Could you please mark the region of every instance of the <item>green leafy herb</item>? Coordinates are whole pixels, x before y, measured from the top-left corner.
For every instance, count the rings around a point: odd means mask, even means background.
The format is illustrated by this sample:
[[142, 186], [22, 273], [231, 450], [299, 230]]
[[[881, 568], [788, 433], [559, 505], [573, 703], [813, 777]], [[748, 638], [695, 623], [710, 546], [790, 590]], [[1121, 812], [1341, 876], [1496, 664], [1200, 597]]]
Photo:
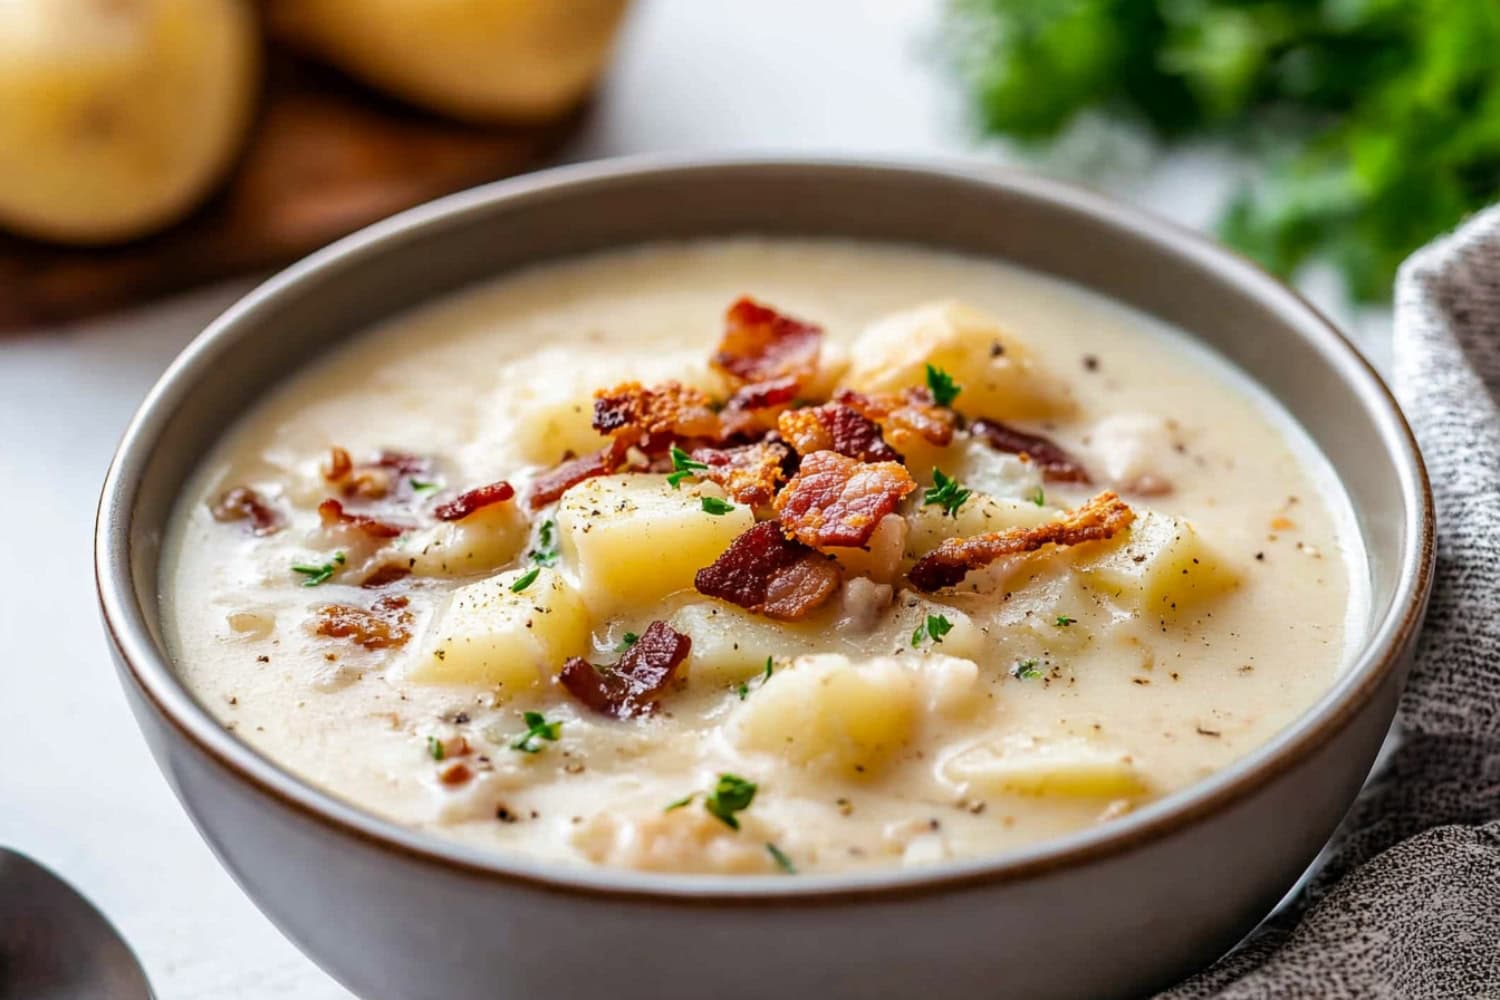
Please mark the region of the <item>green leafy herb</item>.
[[413, 490], [419, 492], [427, 492], [434, 491], [440, 488], [441, 483], [424, 481], [414, 478], [409, 478], [409, 484]]
[[732, 829], [738, 830], [740, 826], [736, 814], [749, 808], [758, 789], [756, 784], [733, 774], [725, 773], [720, 775], [713, 790], [705, 799], [705, 809]]
[[688, 805], [693, 801], [698, 793], [690, 793], [683, 797], [668, 804], [663, 810], [664, 813], [673, 811], [684, 807]]
[[1226, 138], [1256, 158], [1253, 177], [1219, 221], [1222, 235], [1284, 276], [1317, 257], [1337, 265], [1356, 298], [1388, 301], [1396, 266], [1412, 251], [1500, 195], [1500, 6], [1484, 0], [1080, 0], [1033, 4], [1016, 0], [947, 0], [947, 30], [954, 69], [967, 88], [983, 129], [1033, 141], [1055, 137], [1086, 112], [1121, 112], [1168, 142]]
[[1019, 661], [1013, 665], [1010, 672], [1013, 677], [1024, 680], [1035, 679], [1045, 676], [1039, 666], [1039, 661], [1033, 658]]
[[614, 649], [618, 652], [623, 652], [627, 650], [635, 644], [639, 640], [639, 636], [635, 633], [627, 631], [623, 635], [621, 639]]
[[733, 505], [719, 498], [711, 496], [704, 496], [701, 500], [701, 507], [704, 512], [717, 516], [725, 515], [735, 509]]
[[944, 615], [927, 615], [925, 621], [914, 630], [911, 639], [912, 648], [917, 648], [925, 638], [929, 638], [935, 643], [942, 643], [942, 637], [952, 630], [953, 624]]
[[427, 736], [427, 751], [430, 757], [436, 761], [442, 761], [445, 757], [445, 747], [443, 741], [434, 736]]
[[1046, 497], [1043, 487], [1038, 486], [1028, 498], [1038, 507], [1044, 506], [1046, 502]]
[[[774, 657], [767, 656], [763, 671], [760, 675], [760, 681], [758, 686], [763, 686], [772, 676], [774, 669]], [[748, 681], [741, 683], [735, 688], [741, 701], [747, 697], [750, 690]]]
[[786, 874], [792, 875], [798, 873], [790, 858], [775, 844], [768, 841], [765, 845], [768, 852], [779, 868]]
[[547, 519], [540, 524], [537, 537], [537, 546], [528, 553], [530, 559], [541, 566], [550, 567], [556, 564], [559, 554], [555, 535], [556, 525], [554, 519]]
[[935, 402], [939, 405], [946, 407], [950, 405], [963, 389], [957, 384], [949, 373], [929, 363], [926, 367], [926, 382]]
[[534, 711], [525, 711], [522, 718], [528, 728], [527, 732], [510, 744], [509, 748], [530, 754], [538, 753], [543, 748], [535, 742], [541, 740], [554, 742], [559, 739], [562, 727], [562, 721], [548, 722], [542, 714]]
[[319, 585], [330, 579], [339, 567], [345, 564], [346, 560], [344, 553], [338, 551], [331, 561], [320, 566], [294, 564], [291, 569], [296, 573], [304, 576], [303, 586], [310, 587]]
[[534, 566], [511, 584], [510, 588], [512, 592], [519, 593], [523, 591], [533, 583], [538, 578], [540, 571], [540, 567]]
[[972, 491], [961, 487], [957, 481], [943, 473], [941, 469], [933, 468], [934, 487], [926, 489], [923, 495], [923, 505], [940, 505], [947, 516], [955, 516], [962, 505], [969, 497]]
[[748, 697], [749, 690], [748, 683], [742, 681], [737, 685], [736, 689], [739, 699], [743, 701]]
[[1066, 615], [1058, 615], [1056, 618], [1056, 625], [1060, 627], [1066, 627], [1075, 623], [1076, 619]]
[[670, 450], [674, 471], [666, 478], [675, 490], [679, 488], [682, 481], [692, 476], [699, 471], [705, 470], [709, 467], [704, 463], [693, 460], [687, 452], [674, 444]]

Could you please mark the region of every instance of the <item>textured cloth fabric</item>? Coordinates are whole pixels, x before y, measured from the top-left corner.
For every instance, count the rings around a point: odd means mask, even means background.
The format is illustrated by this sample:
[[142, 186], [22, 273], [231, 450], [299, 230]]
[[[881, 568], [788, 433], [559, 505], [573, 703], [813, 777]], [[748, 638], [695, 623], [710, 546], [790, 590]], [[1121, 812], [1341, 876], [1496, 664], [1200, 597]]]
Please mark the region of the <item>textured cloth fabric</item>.
[[1500, 999], [1500, 206], [1419, 252], [1404, 264], [1396, 287], [1395, 390], [1420, 442], [1436, 499], [1438, 531], [1437, 571], [1430, 613], [1398, 717], [1395, 752], [1363, 792], [1328, 853], [1327, 862], [1295, 901], [1217, 965], [1162, 995], [1173, 1000], [1301, 998], [1379, 1000]]

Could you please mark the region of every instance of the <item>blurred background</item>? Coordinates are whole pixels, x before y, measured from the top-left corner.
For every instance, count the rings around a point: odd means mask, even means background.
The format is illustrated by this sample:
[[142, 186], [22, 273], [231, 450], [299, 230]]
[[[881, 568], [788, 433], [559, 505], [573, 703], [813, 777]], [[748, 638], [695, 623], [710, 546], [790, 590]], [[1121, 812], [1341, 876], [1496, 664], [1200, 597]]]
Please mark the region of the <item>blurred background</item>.
[[361, 225], [443, 193], [550, 164], [641, 152], [687, 151], [967, 157], [1014, 165], [1092, 186], [1222, 238], [1298, 284], [1341, 322], [1379, 367], [1388, 365], [1390, 281], [1405, 254], [1500, 195], [1500, 2], [1477, 0], [0, 0], [0, 478], [0, 522], [12, 527], [12, 570], [0, 584], [0, 629], [11, 655], [0, 668], [0, 842], [21, 847], [87, 889], [138, 949], [162, 997], [213, 1000], [347, 996], [285, 942], [236, 890], [172, 802], [129, 719], [92, 618], [89, 527], [103, 470], [126, 419], [171, 357], [215, 315], [274, 269]]

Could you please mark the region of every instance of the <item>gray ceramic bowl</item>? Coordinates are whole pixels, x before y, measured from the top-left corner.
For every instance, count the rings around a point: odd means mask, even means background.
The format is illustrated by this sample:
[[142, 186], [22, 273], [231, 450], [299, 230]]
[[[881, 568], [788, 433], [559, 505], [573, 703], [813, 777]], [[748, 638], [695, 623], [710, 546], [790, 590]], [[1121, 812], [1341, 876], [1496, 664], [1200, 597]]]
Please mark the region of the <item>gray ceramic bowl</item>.
[[[977, 167], [769, 161], [671, 162], [605, 163], [550, 171], [461, 194], [406, 213], [340, 242], [267, 282], [210, 326], [170, 368], [131, 423], [104, 486], [95, 542], [100, 600], [125, 687], [159, 765], [220, 859], [276, 925], [329, 972], [364, 998], [585, 997], [1051, 997], [1132, 996], [1165, 984], [1215, 959], [1266, 914], [1323, 846], [1361, 786], [1391, 721], [1424, 609], [1432, 561], [1432, 508], [1418, 452], [1397, 407], [1375, 374], [1313, 308], [1251, 265], [1192, 235], [1099, 198], [1032, 177]], [[1267, 745], [1221, 773], [1120, 820], [1017, 852], [912, 871], [776, 880], [670, 877], [558, 867], [458, 846], [388, 823], [304, 783], [226, 732], [178, 681], [160, 638], [159, 550], [172, 504], [197, 461], [242, 411], [316, 353], [400, 309], [535, 261], [647, 240], [746, 232], [843, 236], [924, 244], [1001, 258], [1090, 287], [1193, 332], [1270, 389], [1305, 426], [1343, 478], [1368, 546], [1373, 599], [1362, 655], [1324, 698]]]

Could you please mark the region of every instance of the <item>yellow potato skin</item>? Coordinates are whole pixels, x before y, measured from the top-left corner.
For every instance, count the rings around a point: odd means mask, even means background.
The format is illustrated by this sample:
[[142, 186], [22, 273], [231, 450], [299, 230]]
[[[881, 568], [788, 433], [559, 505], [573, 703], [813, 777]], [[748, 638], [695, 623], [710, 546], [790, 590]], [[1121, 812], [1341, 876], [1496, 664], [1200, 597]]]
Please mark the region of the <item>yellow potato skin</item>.
[[469, 120], [542, 120], [560, 115], [581, 100], [603, 67], [628, 0], [272, 0], [268, 7], [273, 31], [374, 86], [433, 111]]
[[260, 42], [257, 21], [246, 0], [8, 0], [0, 5], [0, 226], [33, 237], [69, 244], [110, 244], [142, 236], [176, 221], [203, 200], [230, 166], [248, 131], [260, 77]]

